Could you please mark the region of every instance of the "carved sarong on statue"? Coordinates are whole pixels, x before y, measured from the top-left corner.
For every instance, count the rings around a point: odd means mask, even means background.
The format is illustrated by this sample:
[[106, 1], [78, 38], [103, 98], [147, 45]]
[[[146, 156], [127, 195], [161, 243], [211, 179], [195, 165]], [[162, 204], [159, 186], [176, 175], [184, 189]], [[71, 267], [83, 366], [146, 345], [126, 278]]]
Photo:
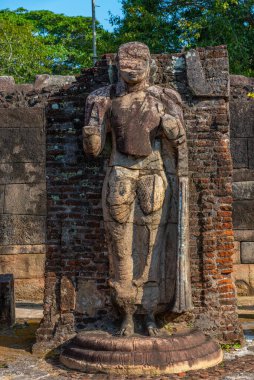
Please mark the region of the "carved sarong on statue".
[[133, 314], [143, 314], [146, 328], [149, 335], [154, 335], [158, 333], [155, 320], [155, 314], [168, 310], [179, 312], [189, 310], [192, 306], [189, 275], [188, 240], [188, 153], [183, 119], [181, 98], [175, 90], [148, 84], [151, 59], [148, 46], [137, 42], [123, 44], [119, 49], [117, 57], [119, 80], [117, 84], [108, 86], [95, 91], [87, 98], [85, 126], [83, 128], [83, 146], [87, 156], [98, 156], [103, 149], [107, 132], [112, 134], [112, 152], [104, 183], [102, 198], [105, 227], [109, 251], [110, 269], [110, 284], [113, 298], [123, 317], [120, 335], [132, 335], [134, 331]]

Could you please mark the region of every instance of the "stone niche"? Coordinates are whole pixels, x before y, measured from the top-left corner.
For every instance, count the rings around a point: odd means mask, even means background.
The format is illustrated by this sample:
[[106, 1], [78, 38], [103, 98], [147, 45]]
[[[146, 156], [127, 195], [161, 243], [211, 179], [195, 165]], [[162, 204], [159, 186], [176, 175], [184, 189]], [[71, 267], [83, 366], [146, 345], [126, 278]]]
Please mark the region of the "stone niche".
[[[104, 151], [97, 159], [87, 160], [83, 154], [81, 133], [84, 120], [85, 99], [94, 90], [115, 81], [117, 74], [113, 55], [105, 55], [95, 68], [86, 70], [77, 79], [76, 83], [49, 98], [46, 115], [47, 144], [46, 163], [47, 189], [47, 246], [45, 284], [44, 318], [37, 332], [37, 343], [34, 347], [35, 351], [44, 350], [63, 342], [75, 335], [76, 330], [91, 326], [101, 328], [110, 319], [117, 317], [109, 296], [108, 277], [108, 257], [103, 224], [101, 196], [102, 186], [109, 157], [111, 140], [107, 141]], [[186, 53], [167, 55], [153, 55], [157, 67], [151, 75], [151, 82], [160, 86], [174, 88], [181, 94], [184, 106], [184, 118], [189, 151], [190, 207], [189, 211], [190, 223], [189, 250], [191, 265], [191, 283], [194, 307], [193, 311], [179, 315], [167, 314], [165, 321], [185, 321], [223, 342], [235, 342], [243, 338], [237, 315], [235, 287], [232, 281], [234, 242], [232, 220], [232, 173], [233, 169], [230, 151], [229, 130], [229, 79], [227, 50], [224, 46], [194, 49]]]

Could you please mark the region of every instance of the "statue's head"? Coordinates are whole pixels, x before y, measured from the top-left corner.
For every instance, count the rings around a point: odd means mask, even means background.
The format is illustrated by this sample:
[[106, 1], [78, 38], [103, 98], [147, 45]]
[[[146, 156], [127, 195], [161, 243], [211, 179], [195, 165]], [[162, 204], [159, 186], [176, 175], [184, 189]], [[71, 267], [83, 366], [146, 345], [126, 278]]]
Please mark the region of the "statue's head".
[[139, 42], [130, 42], [120, 46], [117, 55], [117, 64], [120, 77], [125, 82], [129, 84], [134, 84], [139, 83], [145, 80], [149, 77], [149, 74], [151, 59], [149, 48], [144, 44]]

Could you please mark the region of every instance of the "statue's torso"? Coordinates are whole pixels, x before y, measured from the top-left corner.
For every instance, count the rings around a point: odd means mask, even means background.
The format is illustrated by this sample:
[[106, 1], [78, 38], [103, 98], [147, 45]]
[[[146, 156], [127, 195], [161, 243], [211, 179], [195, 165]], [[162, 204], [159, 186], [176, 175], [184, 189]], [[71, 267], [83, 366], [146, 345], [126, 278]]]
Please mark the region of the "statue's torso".
[[110, 115], [110, 121], [113, 137], [114, 147], [111, 159], [111, 165], [126, 166], [135, 169], [162, 169], [163, 167], [160, 152], [160, 144], [159, 140], [155, 139], [158, 134], [159, 130], [161, 116], [163, 112], [163, 107], [161, 103], [147, 91], [141, 91], [137, 93], [131, 93], [126, 95], [113, 98]]
[[111, 115], [110, 118], [111, 127], [115, 135], [116, 141], [116, 149], [122, 153], [139, 157], [146, 157], [152, 153], [152, 145], [159, 128], [162, 107], [158, 100], [149, 94], [149, 92], [141, 91], [137, 93], [132, 93], [119, 97], [115, 97], [112, 101]]

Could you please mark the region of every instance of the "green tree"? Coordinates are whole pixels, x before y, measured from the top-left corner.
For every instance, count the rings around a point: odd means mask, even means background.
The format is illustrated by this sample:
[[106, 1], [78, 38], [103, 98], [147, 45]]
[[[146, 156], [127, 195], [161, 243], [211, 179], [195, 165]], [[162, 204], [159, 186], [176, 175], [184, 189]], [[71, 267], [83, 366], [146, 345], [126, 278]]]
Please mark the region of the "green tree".
[[[65, 75], [79, 73], [82, 68], [92, 66], [92, 19], [88, 17], [77, 16], [75, 17], [69, 17], [62, 14], [58, 14], [48, 11], [30, 11], [20, 8], [15, 11], [5, 10], [0, 11], [0, 71], [1, 75], [13, 75], [18, 82], [33, 81], [36, 74], [44, 73]], [[110, 33], [106, 31], [98, 24], [97, 26], [98, 44], [98, 53], [101, 54], [111, 50], [112, 42], [112, 38]]]
[[122, 0], [123, 12], [123, 18], [111, 16], [111, 22], [115, 27], [115, 43], [117, 44], [131, 40], [140, 40], [148, 44], [154, 53], [163, 52], [172, 52], [180, 50], [182, 48], [189, 48], [199, 46], [204, 46], [225, 44], [228, 46], [230, 62], [230, 69], [232, 73], [249, 75], [250, 76], [254, 75], [254, 0], [139, 0]]

